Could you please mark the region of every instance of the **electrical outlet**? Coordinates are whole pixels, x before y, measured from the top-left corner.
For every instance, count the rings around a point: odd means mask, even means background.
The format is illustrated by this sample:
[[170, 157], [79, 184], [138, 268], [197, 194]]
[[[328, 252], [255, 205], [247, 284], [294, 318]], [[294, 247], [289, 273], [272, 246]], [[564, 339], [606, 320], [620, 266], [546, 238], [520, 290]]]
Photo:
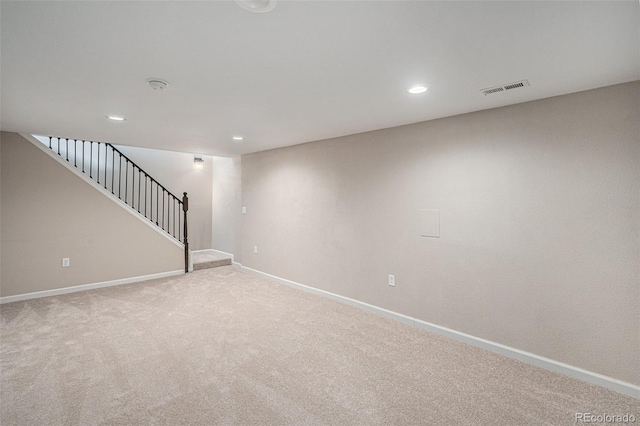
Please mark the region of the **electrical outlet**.
[[258, 247], [256, 246], [254, 246], [254, 251], [253, 249], [255, 255], [256, 254], [258, 253]]
[[395, 286], [395, 275], [390, 275], [392, 274], [388, 275], [388, 285], [391, 286]]
[[68, 258], [63, 258], [62, 261], [62, 267], [69, 267], [70, 265], [70, 259]]
[[247, 213], [247, 209], [244, 205], [242, 208], [242, 214], [246, 214]]

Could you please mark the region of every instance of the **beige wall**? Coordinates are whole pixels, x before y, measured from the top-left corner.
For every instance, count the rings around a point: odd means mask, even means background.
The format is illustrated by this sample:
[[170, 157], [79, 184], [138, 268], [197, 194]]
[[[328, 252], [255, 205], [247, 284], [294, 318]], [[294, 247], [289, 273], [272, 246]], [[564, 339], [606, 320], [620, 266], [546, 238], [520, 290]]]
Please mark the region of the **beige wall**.
[[[189, 199], [188, 226], [190, 250], [212, 249], [212, 173], [213, 157], [193, 154], [116, 145], [116, 148], [128, 157], [175, 195], [182, 200], [182, 193], [187, 191]], [[203, 170], [195, 170], [194, 165], [194, 156], [202, 157], [205, 162]]]
[[[640, 269], [640, 83], [636, 82], [496, 109], [242, 156], [242, 203], [249, 210], [242, 217], [241, 244], [243, 265], [355, 299], [628, 382], [640, 385]], [[440, 209], [440, 238], [420, 237], [420, 209]], [[396, 274], [396, 287], [387, 286], [388, 274]]]
[[[184, 268], [184, 251], [146, 225], [17, 134], [2, 132], [0, 138], [0, 144], [2, 153], [0, 170], [1, 204], [0, 244], [2, 255], [0, 297], [8, 296], [178, 270]], [[61, 268], [62, 257], [70, 257], [70, 268]]]
[[213, 157], [213, 168], [212, 233], [212, 248], [234, 254], [234, 261], [241, 262], [238, 237], [240, 232], [241, 192], [241, 157], [228, 158], [224, 157]]
[[[0, 134], [0, 266], [1, 268], [2, 253], [2, 247], [1, 240], [2, 232], [1, 234], [2, 224], [1, 218], [2, 214], [2, 160], [1, 154], [2, 150], [2, 146], [1, 139], [2, 141], [1, 132]], [[2, 285], [2, 276], [1, 269], [0, 270], [0, 291], [1, 293]]]

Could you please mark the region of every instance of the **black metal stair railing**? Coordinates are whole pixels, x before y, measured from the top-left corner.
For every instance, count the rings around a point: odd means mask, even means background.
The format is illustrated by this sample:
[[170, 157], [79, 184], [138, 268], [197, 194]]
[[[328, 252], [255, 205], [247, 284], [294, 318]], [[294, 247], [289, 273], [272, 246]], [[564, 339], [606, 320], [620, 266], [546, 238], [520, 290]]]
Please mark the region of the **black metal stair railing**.
[[189, 249], [187, 223], [188, 200], [187, 193], [180, 199], [172, 193], [125, 155], [109, 143], [50, 137], [48, 147], [94, 181], [175, 239], [184, 244], [185, 248], [185, 272], [188, 272]]

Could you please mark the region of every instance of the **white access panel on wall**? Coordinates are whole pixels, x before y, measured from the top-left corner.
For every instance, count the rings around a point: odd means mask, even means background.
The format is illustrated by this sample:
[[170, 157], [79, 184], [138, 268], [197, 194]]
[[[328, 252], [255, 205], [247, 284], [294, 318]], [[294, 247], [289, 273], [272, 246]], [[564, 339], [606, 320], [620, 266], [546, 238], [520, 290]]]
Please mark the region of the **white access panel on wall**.
[[424, 237], [431, 237], [440, 238], [440, 214], [438, 209], [421, 209], [419, 213], [420, 213], [420, 235]]

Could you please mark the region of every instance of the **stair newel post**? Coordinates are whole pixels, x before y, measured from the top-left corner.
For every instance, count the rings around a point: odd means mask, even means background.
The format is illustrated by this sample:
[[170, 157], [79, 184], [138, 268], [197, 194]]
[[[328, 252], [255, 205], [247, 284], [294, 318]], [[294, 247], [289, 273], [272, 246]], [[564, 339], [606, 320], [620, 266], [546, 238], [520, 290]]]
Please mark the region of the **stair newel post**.
[[189, 273], [189, 251], [188, 234], [187, 221], [188, 201], [187, 192], [183, 192], [183, 198], [182, 203], [183, 201], [184, 231], [184, 236], [185, 258], [185, 273]]

